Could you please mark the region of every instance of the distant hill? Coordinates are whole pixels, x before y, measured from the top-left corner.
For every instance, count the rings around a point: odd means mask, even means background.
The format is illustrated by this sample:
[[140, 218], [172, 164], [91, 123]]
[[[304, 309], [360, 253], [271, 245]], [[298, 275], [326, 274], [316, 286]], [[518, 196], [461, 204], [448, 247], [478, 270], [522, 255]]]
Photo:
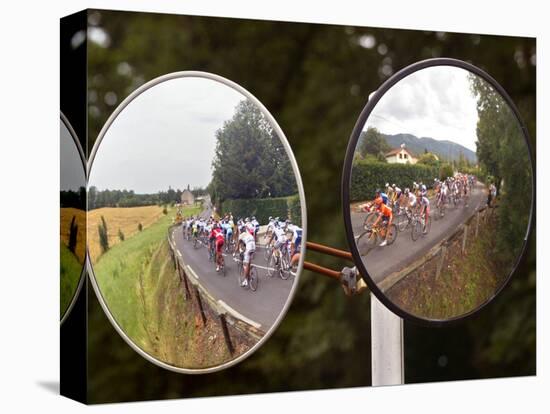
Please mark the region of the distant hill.
[[436, 140], [432, 138], [426, 137], [419, 138], [411, 134], [400, 134], [390, 135], [382, 134], [386, 140], [387, 143], [393, 148], [397, 148], [404, 143], [407, 149], [411, 151], [417, 156], [422, 155], [426, 149], [439, 157], [450, 161], [453, 160], [458, 161], [461, 151], [467, 160], [472, 163], [477, 163], [477, 157], [475, 152], [459, 144], [446, 140]]

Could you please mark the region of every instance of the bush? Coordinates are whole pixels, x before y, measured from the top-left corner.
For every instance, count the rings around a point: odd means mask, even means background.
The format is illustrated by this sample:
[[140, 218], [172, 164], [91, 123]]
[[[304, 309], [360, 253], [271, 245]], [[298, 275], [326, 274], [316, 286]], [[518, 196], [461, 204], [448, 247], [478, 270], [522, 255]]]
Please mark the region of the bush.
[[166, 206], [164, 206], [163, 211], [162, 211], [164, 215], [167, 215], [168, 214], [168, 210], [167, 210]]
[[253, 199], [236, 199], [224, 201], [221, 206], [222, 215], [231, 212], [235, 218], [242, 218], [254, 216], [262, 224], [267, 223], [269, 217], [280, 217], [281, 219], [290, 218], [296, 223], [301, 225], [301, 217], [299, 197], [297, 194], [293, 196], [273, 198]]
[[125, 239], [124, 233], [123, 233], [120, 228], [118, 231], [118, 236], [120, 240], [120, 241], [124, 241]]
[[77, 242], [78, 226], [76, 223], [76, 216], [73, 216], [70, 224], [69, 237], [68, 248], [74, 255], [75, 251]]
[[292, 222], [301, 226], [302, 222], [301, 215], [301, 206], [300, 199], [298, 194], [296, 194], [296, 195], [288, 197], [287, 199], [289, 214], [290, 214], [290, 218]]
[[99, 240], [102, 253], [104, 253], [108, 251], [109, 250], [108, 231], [106, 222], [103, 215], [102, 217], [101, 215], [101, 222], [98, 226]]
[[364, 160], [366, 161], [358, 161], [353, 165], [352, 170], [350, 188], [350, 201], [356, 201], [369, 200], [374, 198], [374, 194], [377, 188], [384, 188], [385, 183], [394, 184], [402, 188], [411, 187], [414, 182], [420, 183], [421, 182], [429, 186], [433, 183], [434, 178], [438, 177], [438, 168], [425, 165], [419, 165], [375, 162]]
[[141, 222], [139, 223], [138, 224], [138, 231], [142, 232], [141, 231], [143, 230], [143, 226]]

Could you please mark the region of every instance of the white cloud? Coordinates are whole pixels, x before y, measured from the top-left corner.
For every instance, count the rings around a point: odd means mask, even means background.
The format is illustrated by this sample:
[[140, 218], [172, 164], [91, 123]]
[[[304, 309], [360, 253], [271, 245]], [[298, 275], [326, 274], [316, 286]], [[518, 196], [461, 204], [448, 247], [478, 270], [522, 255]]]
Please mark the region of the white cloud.
[[474, 151], [476, 150], [476, 127], [478, 118], [475, 98], [471, 92], [468, 78], [469, 72], [463, 69], [447, 66], [437, 66], [420, 70], [404, 78], [391, 88], [380, 100], [371, 114], [364, 128], [372, 126], [387, 134], [409, 133], [419, 137], [429, 137], [439, 140], [448, 140], [462, 145]]

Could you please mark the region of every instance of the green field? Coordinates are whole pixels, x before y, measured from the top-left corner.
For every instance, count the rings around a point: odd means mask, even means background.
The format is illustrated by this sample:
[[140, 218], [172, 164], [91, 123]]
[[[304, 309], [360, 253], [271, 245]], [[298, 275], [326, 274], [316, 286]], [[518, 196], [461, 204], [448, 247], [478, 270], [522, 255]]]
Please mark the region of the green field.
[[60, 244], [60, 317], [63, 317], [69, 306], [78, 286], [82, 269], [82, 265], [77, 258], [62, 241]]
[[[213, 343], [207, 343], [210, 338], [222, 338], [217, 325], [209, 323], [205, 328], [196, 318], [191, 304], [185, 301], [182, 286], [174, 269], [167, 240], [167, 232], [172, 220], [170, 212], [148, 228], [118, 244], [102, 255], [94, 266], [94, 272], [104, 299], [117, 322], [124, 331], [141, 349], [163, 361], [174, 365], [188, 368], [209, 366], [230, 359], [222, 339]], [[184, 215], [199, 213], [199, 208], [189, 208], [184, 211]]]

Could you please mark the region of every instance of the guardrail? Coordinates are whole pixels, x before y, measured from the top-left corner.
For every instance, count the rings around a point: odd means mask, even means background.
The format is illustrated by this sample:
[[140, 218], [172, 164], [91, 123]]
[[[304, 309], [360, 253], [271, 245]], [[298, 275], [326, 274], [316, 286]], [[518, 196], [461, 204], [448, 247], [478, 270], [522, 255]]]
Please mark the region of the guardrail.
[[190, 301], [202, 321], [203, 326], [207, 325], [209, 319], [219, 323], [223, 333], [225, 344], [232, 357], [235, 352], [237, 342], [245, 343], [249, 346], [251, 346], [261, 339], [265, 334], [260, 325], [244, 316], [221, 300], [213, 297], [200, 283], [199, 278], [191, 268], [183, 262], [183, 258], [176, 249], [173, 237], [173, 231], [179, 224], [169, 226], [168, 233], [168, 241], [174, 268], [177, 272], [183, 287], [185, 300]]
[[416, 271], [420, 270], [433, 260], [438, 260], [436, 263], [436, 272], [435, 277], [439, 278], [445, 264], [445, 260], [448, 256], [448, 251], [453, 244], [459, 244], [461, 255], [466, 253], [468, 241], [478, 236], [481, 222], [485, 222], [492, 216], [494, 208], [499, 205], [492, 207], [485, 206], [478, 209], [463, 223], [459, 225], [453, 233], [440, 241], [421, 257], [401, 270], [392, 273], [377, 285], [383, 291], [387, 291], [400, 281], [412, 273]]

